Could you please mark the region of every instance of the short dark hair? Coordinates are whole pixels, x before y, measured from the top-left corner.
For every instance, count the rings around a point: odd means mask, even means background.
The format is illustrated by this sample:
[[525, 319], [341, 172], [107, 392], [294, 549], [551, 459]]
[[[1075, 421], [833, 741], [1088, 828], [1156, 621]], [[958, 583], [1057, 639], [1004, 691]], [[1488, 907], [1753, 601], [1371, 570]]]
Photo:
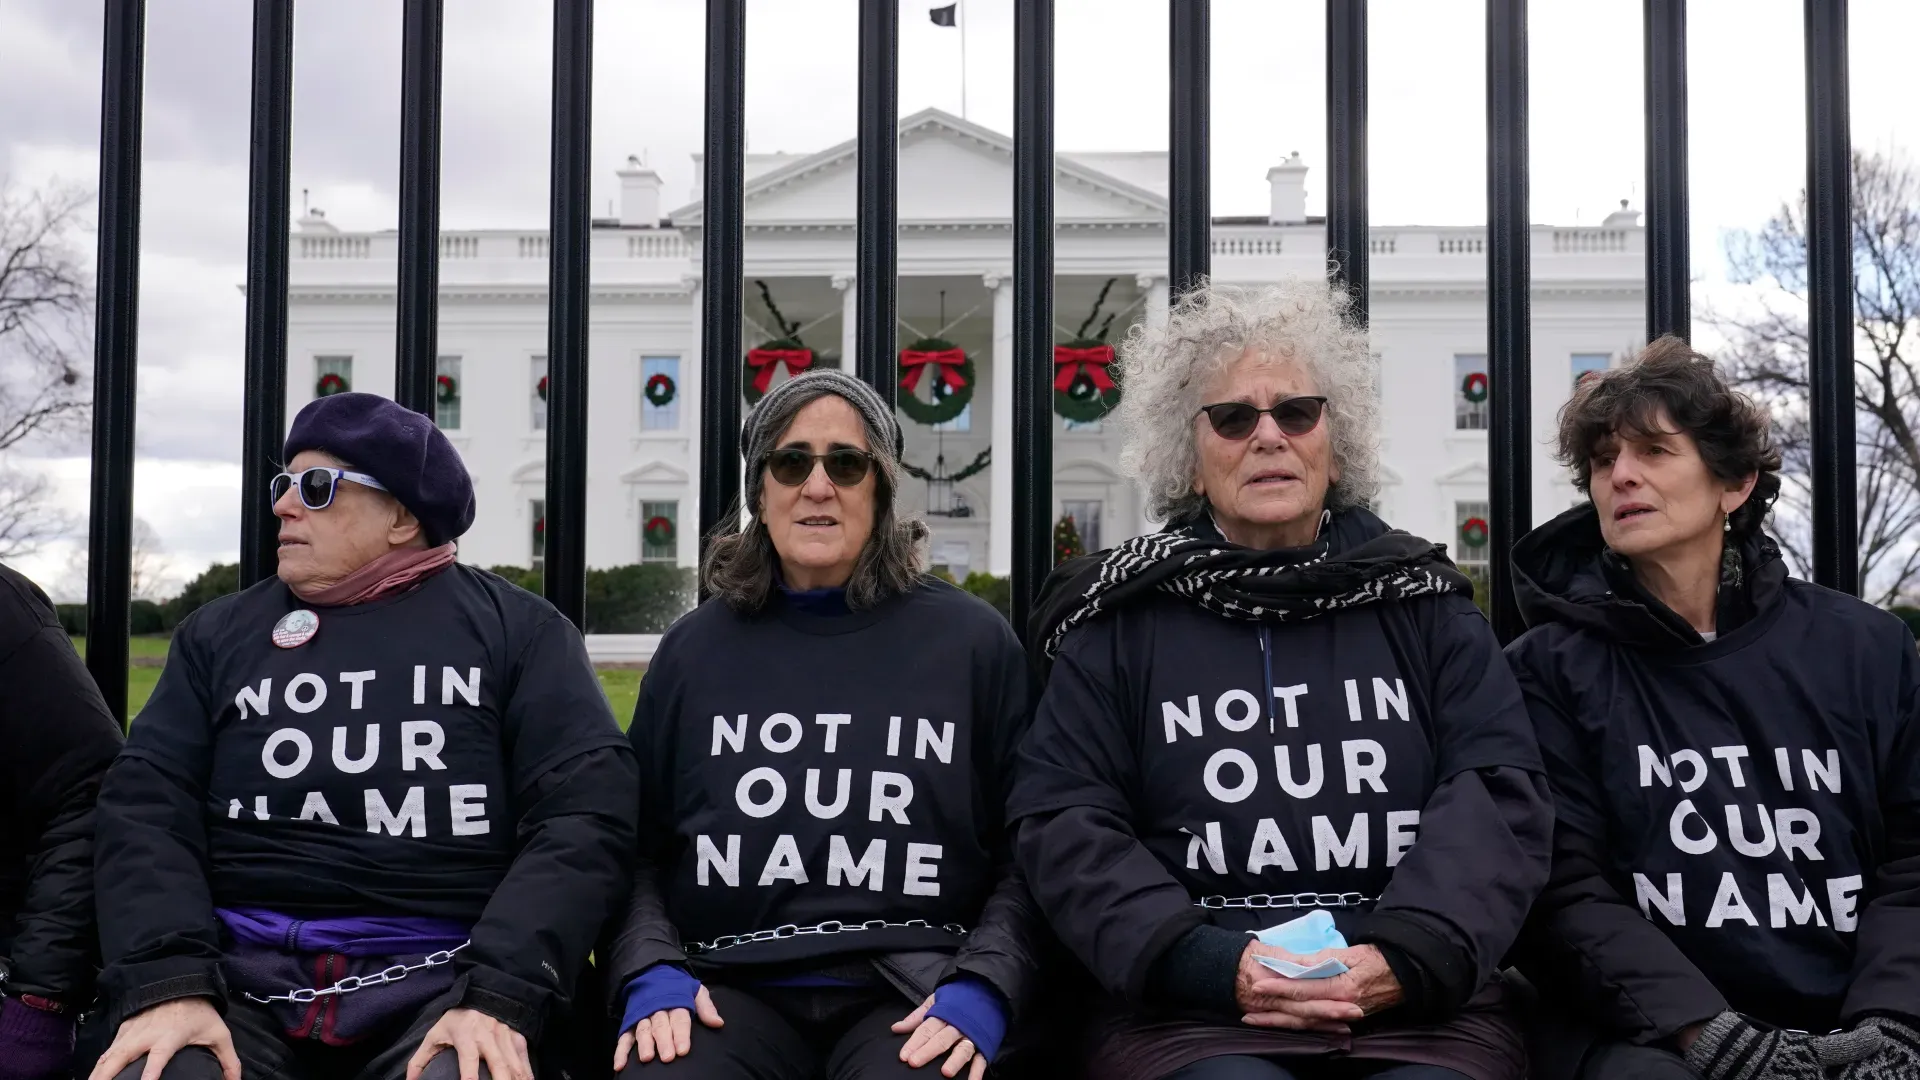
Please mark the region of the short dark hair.
[[1590, 495], [1592, 454], [1605, 440], [1622, 435], [1642, 438], [1662, 433], [1660, 414], [1693, 439], [1708, 469], [1719, 479], [1733, 484], [1752, 474], [1758, 477], [1748, 500], [1730, 516], [1730, 530], [1743, 536], [1759, 529], [1781, 488], [1782, 456], [1772, 436], [1770, 418], [1765, 409], [1727, 384], [1709, 358], [1675, 336], [1665, 335], [1649, 344], [1626, 366], [1595, 374], [1582, 381], [1560, 412], [1556, 459], [1573, 470], [1577, 489]]

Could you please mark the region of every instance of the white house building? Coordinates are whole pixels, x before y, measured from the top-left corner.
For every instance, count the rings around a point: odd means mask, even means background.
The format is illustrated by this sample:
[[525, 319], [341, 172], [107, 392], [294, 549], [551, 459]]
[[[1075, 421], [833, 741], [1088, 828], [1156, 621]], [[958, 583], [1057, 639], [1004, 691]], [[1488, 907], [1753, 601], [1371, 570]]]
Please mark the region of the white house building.
[[[974, 369], [968, 409], [938, 429], [907, 421], [906, 460], [919, 469], [953, 475], [993, 447], [987, 467], [950, 487], [908, 479], [902, 493], [907, 510], [932, 509], [933, 559], [961, 578], [971, 570], [1006, 574], [1011, 566], [1012, 142], [1008, 137], [935, 109], [902, 120], [899, 151], [899, 345], [937, 336], [964, 350]], [[592, 229], [587, 562], [594, 567], [655, 560], [694, 564], [699, 438], [702, 205], [663, 206], [660, 176], [633, 158], [622, 171], [619, 219], [596, 220]], [[1484, 227], [1374, 226], [1371, 241], [1371, 335], [1382, 366], [1385, 415], [1382, 513], [1395, 524], [1446, 543], [1467, 564], [1486, 552], [1468, 523], [1487, 514], [1487, 410], [1479, 395], [1488, 335]], [[461, 558], [485, 566], [538, 560], [544, 486], [547, 239], [545, 232], [475, 230], [441, 235], [439, 328], [443, 400], [438, 418], [475, 478], [479, 514]], [[851, 140], [813, 154], [750, 154], [746, 180], [746, 341], [750, 347], [781, 337], [758, 282], [822, 365], [852, 356], [856, 148]], [[1534, 515], [1539, 520], [1570, 504], [1575, 495], [1547, 452], [1555, 414], [1581, 372], [1610, 364], [1643, 334], [1644, 234], [1626, 205], [1599, 226], [1532, 228]], [[1114, 342], [1133, 321], [1164, 319], [1167, 305], [1167, 173], [1165, 152], [1059, 153], [1056, 168], [1056, 317], [1062, 343], [1074, 335], [1104, 288]], [[394, 384], [396, 234], [341, 231], [316, 211], [300, 220], [292, 251], [288, 354], [289, 416], [327, 387], [390, 393]], [[1214, 279], [1241, 284], [1325, 272], [1325, 225], [1304, 215], [1307, 168], [1296, 155], [1270, 169], [1271, 209], [1263, 218], [1215, 218], [1211, 242]], [[1111, 544], [1147, 528], [1138, 494], [1115, 470], [1120, 443], [1112, 424], [1073, 425], [1054, 417], [1055, 514], [1072, 516], [1091, 547]], [[940, 374], [931, 368], [914, 390], [923, 399]]]

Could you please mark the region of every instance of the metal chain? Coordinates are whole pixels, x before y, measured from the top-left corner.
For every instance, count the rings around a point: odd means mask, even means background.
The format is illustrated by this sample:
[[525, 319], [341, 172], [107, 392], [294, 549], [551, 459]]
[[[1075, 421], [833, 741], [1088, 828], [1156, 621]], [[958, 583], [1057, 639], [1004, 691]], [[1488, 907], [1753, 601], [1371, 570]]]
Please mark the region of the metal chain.
[[1322, 893], [1305, 892], [1293, 894], [1254, 894], [1246, 897], [1204, 896], [1195, 902], [1195, 906], [1214, 910], [1237, 909], [1285, 909], [1327, 907], [1349, 907], [1374, 903], [1377, 899], [1356, 892], [1338, 893]]
[[969, 932], [965, 927], [952, 923], [936, 926], [923, 919], [911, 919], [904, 922], [889, 922], [880, 918], [858, 923], [830, 920], [810, 926], [786, 924], [771, 930], [764, 930], [736, 935], [724, 935], [709, 942], [689, 942], [682, 946], [688, 957], [713, 952], [741, 945], [810, 935], [846, 933], [894, 928], [937, 928], [959, 936], [965, 936]]
[[413, 965], [394, 965], [368, 976], [348, 976], [329, 987], [300, 989], [284, 994], [261, 996], [247, 991], [244, 996], [251, 1001], [262, 1004], [286, 1002], [301, 1004], [311, 1003], [319, 998], [350, 993], [373, 986], [383, 985], [402, 980], [412, 973], [452, 963], [454, 955], [469, 945], [469, 941], [450, 949], [428, 954], [421, 963]]

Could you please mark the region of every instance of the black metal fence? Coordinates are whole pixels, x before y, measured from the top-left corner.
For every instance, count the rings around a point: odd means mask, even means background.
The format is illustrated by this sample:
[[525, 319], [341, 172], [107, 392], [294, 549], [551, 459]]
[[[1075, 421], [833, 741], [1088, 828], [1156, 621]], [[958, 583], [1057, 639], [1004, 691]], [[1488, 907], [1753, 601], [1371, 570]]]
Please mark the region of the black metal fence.
[[[130, 595], [144, 0], [105, 0], [96, 350], [87, 663], [110, 703], [125, 709]], [[1856, 592], [1846, 0], [1805, 0], [1809, 228], [1815, 457], [1814, 574], [1818, 583]], [[1488, 255], [1492, 584], [1496, 626], [1505, 637], [1519, 630], [1507, 573], [1510, 544], [1531, 525], [1526, 0], [1487, 0]], [[588, 274], [592, 0], [554, 0], [546, 595], [579, 624], [584, 604]], [[1033, 595], [1050, 567], [1054, 0], [1015, 3], [1014, 426], [1013, 618], [1023, 630]], [[241, 546], [243, 586], [272, 573], [276, 527], [263, 493], [284, 433], [293, 0], [255, 0]], [[727, 516], [740, 490], [739, 429], [743, 237], [745, 0], [708, 0], [699, 520], [703, 536]], [[422, 411], [432, 409], [436, 356], [442, 0], [405, 0], [396, 400]], [[890, 400], [895, 398], [896, 137], [899, 0], [860, 0], [856, 372]], [[1685, 0], [1645, 0], [1648, 333], [1690, 333], [1688, 226]], [[1364, 312], [1368, 277], [1366, 0], [1327, 0], [1328, 248]], [[1169, 0], [1171, 58], [1169, 272], [1176, 293], [1209, 273], [1209, 0]]]

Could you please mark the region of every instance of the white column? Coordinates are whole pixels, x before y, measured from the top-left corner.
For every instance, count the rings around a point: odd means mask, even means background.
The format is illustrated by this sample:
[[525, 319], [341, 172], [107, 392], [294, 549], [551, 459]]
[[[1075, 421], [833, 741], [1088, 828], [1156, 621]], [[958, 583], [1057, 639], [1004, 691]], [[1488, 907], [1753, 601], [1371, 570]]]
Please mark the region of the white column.
[[989, 548], [989, 572], [997, 576], [1009, 576], [1012, 569], [1014, 501], [1014, 359], [1012, 313], [1012, 277], [991, 272], [983, 276], [983, 283], [993, 293], [991, 446], [990, 473], [991, 482]]
[[852, 274], [841, 273], [832, 275], [831, 283], [842, 295], [842, 320], [840, 350], [840, 366], [842, 370], [854, 371], [854, 357], [856, 346], [857, 306], [857, 290], [853, 287], [855, 278]]
[[703, 354], [703, 289], [699, 277], [683, 277], [682, 282], [688, 291], [689, 342], [687, 355], [682, 362], [679, 399], [681, 420], [686, 436], [686, 472], [691, 479], [680, 503], [681, 510], [677, 530], [677, 563], [682, 567], [697, 567], [699, 553], [701, 466], [701, 397], [704, 385]]
[[[1146, 293], [1145, 322], [1149, 328], [1162, 328], [1168, 323], [1169, 301], [1168, 279], [1165, 275], [1156, 273], [1141, 273], [1136, 276], [1136, 286]], [[1161, 524], [1148, 519], [1145, 493], [1136, 488], [1136, 497], [1138, 509], [1138, 529], [1143, 534], [1157, 531]]]

